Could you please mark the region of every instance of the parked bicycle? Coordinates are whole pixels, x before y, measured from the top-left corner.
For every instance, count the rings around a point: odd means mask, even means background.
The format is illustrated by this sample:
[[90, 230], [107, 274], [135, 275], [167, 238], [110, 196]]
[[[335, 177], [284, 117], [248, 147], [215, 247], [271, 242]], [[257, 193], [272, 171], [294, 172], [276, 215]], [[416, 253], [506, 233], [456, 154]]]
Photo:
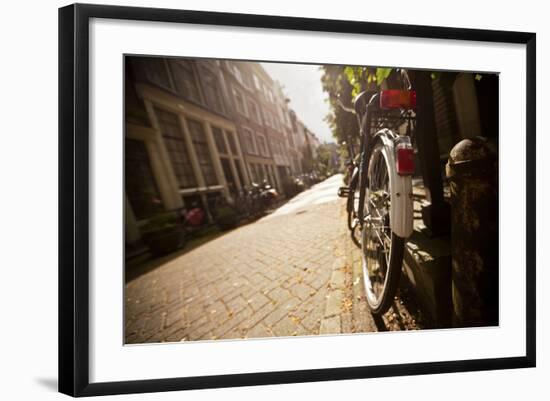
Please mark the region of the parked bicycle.
[[240, 215], [250, 217], [252, 218], [257, 217], [263, 214], [279, 199], [279, 195], [276, 189], [269, 184], [266, 179], [259, 183], [253, 182], [249, 188], [244, 188], [239, 192], [235, 198], [235, 205], [236, 209]]
[[345, 179], [348, 186], [346, 187], [340, 187], [338, 191], [338, 196], [347, 198], [346, 206], [347, 220], [347, 226], [351, 233], [352, 240], [357, 247], [361, 247], [360, 241], [356, 234], [356, 215], [355, 210], [357, 210], [358, 194], [357, 188], [359, 163], [358, 162], [359, 155], [356, 155], [353, 140], [351, 138], [347, 141], [348, 149], [348, 154], [349, 158], [347, 159], [345, 164], [346, 172]]
[[352, 171], [348, 186], [339, 188], [339, 195], [348, 199], [347, 203], [348, 223], [355, 243], [361, 247], [363, 273], [367, 302], [373, 314], [380, 315], [386, 312], [392, 303], [400, 279], [406, 238], [412, 234], [413, 223], [412, 175], [414, 171], [414, 155], [411, 139], [416, 126], [415, 121], [416, 94], [412, 89], [406, 70], [396, 71], [401, 88], [361, 92], [354, 100], [354, 107], [350, 108], [337, 101], [343, 109], [356, 115], [360, 131], [360, 154], [358, 166], [352, 157], [350, 167]]

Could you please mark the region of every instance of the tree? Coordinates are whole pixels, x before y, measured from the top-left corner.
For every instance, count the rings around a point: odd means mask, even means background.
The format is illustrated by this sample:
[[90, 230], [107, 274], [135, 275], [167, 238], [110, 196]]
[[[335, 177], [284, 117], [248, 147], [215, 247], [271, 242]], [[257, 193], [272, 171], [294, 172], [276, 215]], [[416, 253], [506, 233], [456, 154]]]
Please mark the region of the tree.
[[316, 150], [317, 155], [315, 163], [315, 167], [321, 176], [328, 176], [334, 174], [333, 167], [331, 161], [332, 157], [331, 144], [321, 144]]
[[333, 135], [339, 144], [349, 143], [357, 146], [359, 139], [359, 129], [356, 117], [352, 114], [342, 109], [339, 105], [340, 102], [347, 106], [351, 107], [355, 96], [364, 90], [376, 90], [377, 86], [390, 76], [392, 68], [379, 68], [344, 66], [327, 65], [320, 67], [323, 71], [323, 75], [321, 79], [323, 90], [329, 94], [328, 101], [331, 107], [329, 113], [325, 119], [328, 123]]
[[332, 132], [333, 137], [337, 139], [338, 143], [353, 141], [359, 140], [359, 130], [355, 116], [341, 109], [338, 105], [338, 98], [345, 104], [351, 105], [353, 97], [352, 93], [354, 88], [348, 80], [344, 71], [346, 67], [342, 66], [328, 65], [320, 67], [323, 71], [322, 81], [323, 90], [329, 94], [328, 101], [330, 105], [330, 109], [329, 113], [325, 118]]

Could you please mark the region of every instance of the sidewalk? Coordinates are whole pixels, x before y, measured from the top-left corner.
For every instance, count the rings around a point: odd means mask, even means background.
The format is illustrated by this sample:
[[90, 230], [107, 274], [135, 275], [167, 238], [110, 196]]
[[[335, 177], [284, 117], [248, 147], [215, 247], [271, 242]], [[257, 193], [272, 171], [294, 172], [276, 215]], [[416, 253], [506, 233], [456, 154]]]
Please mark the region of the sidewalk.
[[400, 302], [380, 321], [375, 321], [368, 311], [364, 297], [359, 250], [352, 243], [347, 229], [344, 201], [335, 196], [342, 177], [332, 177], [301, 194], [273, 214], [254, 223], [240, 227], [194, 249], [131, 281], [126, 285], [125, 300], [125, 343], [143, 343], [326, 334], [368, 332], [380, 330], [417, 328], [414, 318]]
[[287, 213], [241, 227], [193, 250], [128, 283], [126, 287], [126, 343], [135, 343], [190, 340], [201, 340], [318, 334], [325, 311], [325, 303], [335, 258], [336, 245], [344, 240], [341, 228], [343, 221], [339, 217], [339, 200], [310, 205], [292, 213]]

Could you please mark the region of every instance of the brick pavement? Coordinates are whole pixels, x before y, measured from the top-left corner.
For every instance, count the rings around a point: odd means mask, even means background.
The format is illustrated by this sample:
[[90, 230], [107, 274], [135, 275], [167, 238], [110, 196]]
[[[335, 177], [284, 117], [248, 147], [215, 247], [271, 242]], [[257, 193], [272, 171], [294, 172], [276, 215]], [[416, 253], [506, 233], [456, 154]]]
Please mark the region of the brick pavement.
[[[289, 214], [255, 222], [232, 231], [185, 254], [128, 283], [125, 294], [125, 343], [162, 342], [323, 334], [354, 331], [352, 317], [353, 293], [347, 289], [352, 279], [350, 269], [346, 267], [345, 247], [349, 240], [345, 225], [345, 218], [342, 201], [338, 200], [314, 206]], [[363, 330], [375, 330], [372, 324], [361, 325]]]
[[[417, 314], [409, 312], [408, 303], [398, 296], [389, 311], [380, 319], [373, 319], [366, 304], [362, 279], [360, 252], [353, 244], [347, 231], [344, 201], [340, 199], [316, 205], [308, 205], [283, 216], [276, 215], [238, 228], [192, 250], [127, 283], [125, 294], [125, 343], [144, 343], [347, 333], [368, 332], [380, 330], [402, 330], [419, 328]], [[407, 292], [401, 286], [398, 294]]]

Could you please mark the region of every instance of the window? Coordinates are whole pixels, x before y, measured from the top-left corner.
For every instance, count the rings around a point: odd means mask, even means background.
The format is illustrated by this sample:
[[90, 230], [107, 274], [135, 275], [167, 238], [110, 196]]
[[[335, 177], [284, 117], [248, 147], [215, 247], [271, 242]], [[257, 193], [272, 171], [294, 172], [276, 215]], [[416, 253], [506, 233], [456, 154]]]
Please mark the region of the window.
[[228, 186], [229, 191], [233, 194], [235, 194], [237, 190], [237, 186], [233, 172], [231, 168], [230, 162], [228, 158], [224, 157], [220, 158], [221, 163], [223, 172]]
[[144, 142], [139, 140], [125, 139], [125, 192], [136, 219], [140, 220], [148, 217], [158, 212], [162, 211], [162, 204], [157, 186], [154, 179], [147, 150]]
[[222, 130], [216, 127], [212, 127], [212, 131], [218, 152], [222, 154], [228, 154], [227, 149]]
[[255, 176], [257, 181], [261, 181], [263, 179], [263, 175], [261, 167], [262, 166], [258, 164], [254, 164], [253, 167], [255, 171]]
[[255, 87], [256, 89], [261, 90], [261, 83], [257, 75], [253, 74], [253, 78]]
[[280, 119], [283, 123], [284, 124], [288, 126], [290, 123], [288, 116], [288, 114], [283, 106], [279, 108], [279, 113]]
[[250, 117], [256, 122], [260, 124], [261, 124], [261, 120], [259, 114], [258, 109], [254, 101], [250, 100], [249, 99], [248, 106], [249, 106], [248, 109], [250, 113]]
[[265, 110], [263, 110], [261, 103], [259, 104], [257, 104], [258, 118], [258, 123], [261, 125], [265, 125], [266, 123]]
[[271, 127], [272, 125], [271, 120], [271, 116], [269, 112], [264, 110], [264, 114], [265, 124], [267, 127]]
[[245, 128], [243, 131], [245, 147], [248, 153], [255, 154], [257, 154], [257, 152], [253, 137], [252, 131], [249, 131], [251, 130]]
[[245, 103], [243, 95], [237, 89], [233, 88], [233, 93], [234, 95], [236, 108], [239, 113], [246, 116], [246, 114], [247, 116]]
[[292, 149], [293, 148], [295, 147], [293, 135], [292, 133], [288, 133], [288, 137], [289, 145]]
[[187, 60], [179, 60], [177, 61], [172, 61], [172, 66], [173, 76], [177, 92], [188, 99], [199, 103], [201, 99], [196, 77], [191, 61]]
[[254, 164], [250, 163], [249, 165], [249, 169], [252, 181], [255, 182], [257, 181], [256, 171], [254, 167]]
[[206, 102], [211, 108], [220, 113], [224, 113], [224, 110], [222, 101], [222, 97], [217, 77], [211, 72], [203, 69], [202, 74]]
[[180, 123], [177, 115], [159, 109], [155, 109], [155, 113], [157, 117], [162, 137], [166, 148], [175, 174], [179, 184], [180, 188], [196, 187], [196, 180], [189, 157], [188, 150], [184, 139], [182, 135]]
[[267, 88], [267, 96], [269, 100], [269, 101], [273, 103], [274, 102], [274, 98], [273, 93], [271, 89]]
[[272, 115], [273, 127], [274, 129], [279, 130], [279, 121], [276, 115]]
[[188, 125], [190, 132], [193, 145], [206, 185], [214, 185], [218, 184], [216, 175], [205, 134], [202, 123], [194, 120], [188, 120]]
[[241, 72], [238, 66], [234, 64], [232, 70], [234, 75], [238, 82], [242, 84], [243, 82], [243, 80]]
[[244, 75], [243, 76], [243, 86], [248, 90], [252, 90], [253, 88], [253, 84], [250, 75], [246, 74]]
[[273, 151], [276, 155], [284, 155], [284, 147], [282, 141], [281, 141], [277, 139], [273, 139], [272, 141], [272, 145]]
[[268, 169], [266, 165], [262, 165], [262, 167], [263, 179], [267, 180], [269, 179], [268, 176]]
[[168, 70], [166, 64], [165, 60], [161, 58], [146, 58], [144, 61], [146, 75], [148, 80], [152, 83], [156, 84], [165, 88], [172, 89]]
[[230, 148], [233, 155], [237, 156], [238, 154], [238, 149], [235, 140], [235, 135], [233, 132], [227, 131], [226, 132], [226, 133]]
[[265, 139], [263, 135], [259, 134], [258, 134], [257, 138], [259, 151], [261, 155], [268, 156], [269, 154], [267, 148], [266, 140]]

